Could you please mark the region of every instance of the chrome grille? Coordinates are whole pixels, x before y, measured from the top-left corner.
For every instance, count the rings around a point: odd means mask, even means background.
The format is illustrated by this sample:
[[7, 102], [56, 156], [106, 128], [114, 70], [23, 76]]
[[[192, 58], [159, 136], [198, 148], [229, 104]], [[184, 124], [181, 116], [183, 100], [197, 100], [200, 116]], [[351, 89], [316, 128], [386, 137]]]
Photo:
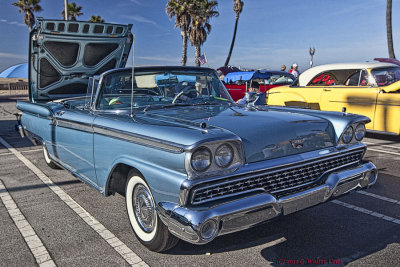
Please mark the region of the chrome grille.
[[343, 154], [330, 157], [319, 160], [310, 161], [303, 163], [294, 163], [293, 165], [250, 175], [235, 177], [213, 183], [203, 184], [194, 187], [191, 191], [191, 204], [199, 204], [258, 190], [262, 190], [269, 193], [282, 195], [291, 190], [301, 188], [317, 182], [322, 175], [326, 172], [332, 170], [354, 163], [359, 162], [362, 158], [364, 150], [359, 150], [343, 155]]

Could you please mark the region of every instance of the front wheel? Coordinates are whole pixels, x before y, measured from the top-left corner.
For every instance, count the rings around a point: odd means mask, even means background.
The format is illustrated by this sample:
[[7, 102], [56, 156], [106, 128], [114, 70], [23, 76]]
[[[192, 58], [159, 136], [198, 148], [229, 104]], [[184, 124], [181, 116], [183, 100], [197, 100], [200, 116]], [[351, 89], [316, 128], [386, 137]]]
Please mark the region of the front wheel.
[[141, 176], [134, 172], [130, 172], [128, 177], [129, 177], [126, 187], [126, 206], [129, 219], [134, 232], [138, 240], [149, 249], [156, 252], [161, 252], [169, 249], [176, 245], [179, 240], [169, 232], [167, 228], [158, 217], [155, 207], [155, 203], [149, 187]]

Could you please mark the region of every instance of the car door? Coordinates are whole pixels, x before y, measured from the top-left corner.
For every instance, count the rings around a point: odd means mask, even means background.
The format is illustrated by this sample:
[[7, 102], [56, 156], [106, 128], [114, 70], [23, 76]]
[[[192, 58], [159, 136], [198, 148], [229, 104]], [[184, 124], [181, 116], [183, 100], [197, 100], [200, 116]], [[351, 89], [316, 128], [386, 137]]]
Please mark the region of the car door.
[[374, 123], [374, 130], [399, 134], [400, 132], [400, 93], [388, 93], [381, 89], [379, 94], [378, 92], [376, 111]]
[[244, 84], [225, 84], [225, 87], [228, 91], [234, 101], [236, 101], [243, 98], [246, 92], [246, 85]]
[[361, 114], [370, 118], [372, 122], [366, 125], [367, 129], [374, 129], [374, 122], [376, 103], [379, 90], [377, 87], [369, 86], [367, 81], [368, 73], [364, 70], [359, 70], [350, 75], [343, 85], [325, 86], [322, 93], [321, 100], [321, 109], [331, 111], [343, 111], [343, 107], [349, 113]]
[[64, 109], [55, 113], [54, 122], [54, 134], [52, 138], [53, 150], [55, 157], [67, 168], [71, 171], [77, 174], [88, 182], [95, 186], [97, 182], [94, 166], [93, 153], [93, 130], [92, 126], [94, 119], [94, 115], [89, 112], [89, 110], [69, 109]]

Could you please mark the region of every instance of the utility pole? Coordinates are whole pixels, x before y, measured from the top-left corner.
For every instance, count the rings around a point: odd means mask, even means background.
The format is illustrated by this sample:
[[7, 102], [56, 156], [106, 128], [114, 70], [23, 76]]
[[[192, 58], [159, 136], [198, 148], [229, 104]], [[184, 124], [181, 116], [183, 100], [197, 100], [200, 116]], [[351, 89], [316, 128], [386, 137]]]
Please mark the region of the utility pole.
[[68, 0], [64, 0], [64, 20], [68, 20]]
[[310, 68], [312, 68], [313, 64], [313, 56], [315, 53], [315, 48], [311, 48], [310, 46], [309, 53], [311, 57], [310, 64]]

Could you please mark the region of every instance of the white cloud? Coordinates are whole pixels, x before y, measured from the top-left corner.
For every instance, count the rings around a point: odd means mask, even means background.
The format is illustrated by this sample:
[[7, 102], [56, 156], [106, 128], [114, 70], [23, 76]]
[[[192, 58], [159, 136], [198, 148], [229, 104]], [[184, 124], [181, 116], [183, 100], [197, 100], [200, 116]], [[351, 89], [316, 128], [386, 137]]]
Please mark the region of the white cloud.
[[10, 25], [23, 26], [25, 27], [26, 25], [22, 23], [20, 23], [16, 21], [9, 21], [5, 19], [1, 19], [0, 22], [6, 23]]
[[17, 59], [21, 59], [28, 60], [27, 55], [19, 54], [8, 53], [0, 52], [0, 58], [8, 58]]
[[130, 0], [130, 2], [131, 2], [138, 5], [144, 5], [138, 0]]
[[12, 22], [8, 22], [8, 24], [13, 25], [20, 26], [24, 26], [25, 28], [26, 25], [22, 23], [20, 23], [16, 21], [10, 21]]
[[179, 57], [175, 57], [157, 56], [136, 56], [135, 58], [143, 62], [146, 61], [156, 62], [165, 63], [171, 63], [176, 64], [180, 63], [181, 58]]
[[146, 18], [139, 15], [125, 15], [122, 17], [124, 17], [131, 20], [143, 23], [146, 23], [151, 24], [158, 27], [158, 24], [154, 21]]

